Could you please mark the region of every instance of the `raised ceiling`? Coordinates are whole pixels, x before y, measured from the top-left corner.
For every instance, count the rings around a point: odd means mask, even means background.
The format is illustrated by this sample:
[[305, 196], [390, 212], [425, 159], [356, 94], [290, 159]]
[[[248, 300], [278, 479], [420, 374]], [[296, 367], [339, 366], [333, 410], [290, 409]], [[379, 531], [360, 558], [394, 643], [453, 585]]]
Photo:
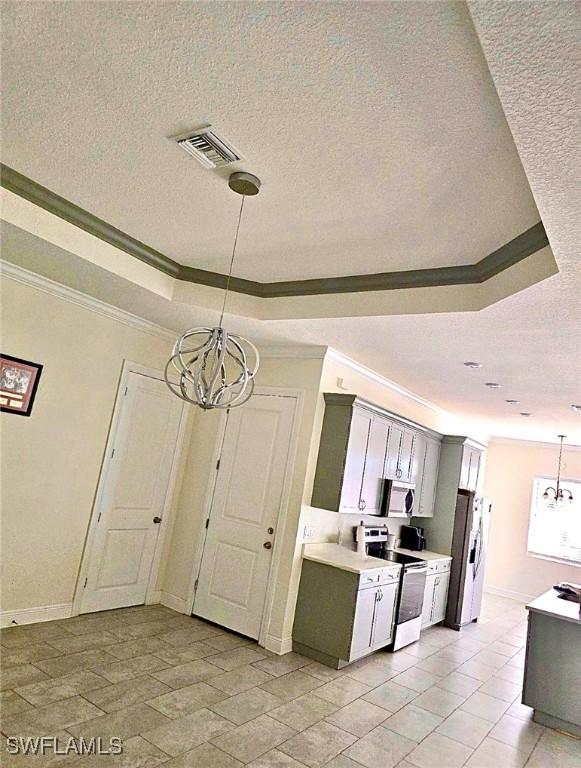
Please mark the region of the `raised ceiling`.
[[[5, 3], [3, 9], [3, 162], [121, 230], [184, 265], [221, 272], [227, 269], [239, 201], [224, 182], [230, 170], [241, 168], [258, 174], [264, 182], [260, 196], [247, 202], [235, 271], [238, 277], [266, 282], [474, 264], [539, 222], [540, 218], [466, 6], [461, 3], [117, 3]], [[203, 169], [169, 138], [209, 122], [241, 151], [244, 161], [219, 172]]]
[[[574, 4], [498, 2], [471, 5], [478, 37], [463, 3], [340, 3], [115, 4], [4, 4], [4, 137], [2, 161], [178, 261], [223, 272], [230, 248], [237, 205], [221, 176], [202, 169], [163, 137], [210, 120], [246, 155], [245, 167], [264, 177], [264, 190], [248, 209], [237, 274], [264, 280], [472, 263], [543, 218], [559, 273], [480, 311], [407, 316], [261, 321], [230, 315], [228, 326], [263, 343], [331, 345], [408, 388], [497, 435], [547, 440], [562, 432], [581, 444], [581, 419], [569, 406], [581, 402], [581, 304], [578, 125], [580, 76], [574, 64], [580, 29]], [[212, 322], [212, 312], [154, 297], [89, 264], [7, 226], [4, 256], [177, 330], [190, 323]], [[360, 128], [349, 152], [309, 153], [312, 137], [326, 135], [332, 147], [347, 126]], [[515, 397], [534, 416], [525, 419], [503, 401]], [[399, 225], [408, 232], [405, 251], [396, 251], [404, 240], [393, 240]], [[478, 359], [485, 365], [479, 372], [463, 368], [463, 360]], [[373, 141], [382, 149], [373, 163], [365, 147]], [[248, 99], [251, 91], [263, 98], [261, 115]], [[493, 392], [482, 385], [488, 380], [499, 380], [503, 388]], [[350, 71], [349, 89], [341, 91], [342, 73]], [[301, 143], [294, 126], [299, 125], [309, 140]], [[331, 178], [318, 172], [328, 159]], [[261, 126], [254, 161], [255, 126]]]

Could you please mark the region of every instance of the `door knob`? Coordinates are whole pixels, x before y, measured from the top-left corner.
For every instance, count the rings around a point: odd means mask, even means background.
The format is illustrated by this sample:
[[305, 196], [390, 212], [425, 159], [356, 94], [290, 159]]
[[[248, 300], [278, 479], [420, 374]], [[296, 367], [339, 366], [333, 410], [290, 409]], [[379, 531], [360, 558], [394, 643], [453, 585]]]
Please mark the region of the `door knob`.
[[272, 543], [269, 541], [263, 543], [263, 547], [266, 549], [271, 549], [272, 547]]
[[153, 519], [153, 523], [155, 524], [159, 524], [162, 522], [162, 518], [158, 516], [155, 516]]

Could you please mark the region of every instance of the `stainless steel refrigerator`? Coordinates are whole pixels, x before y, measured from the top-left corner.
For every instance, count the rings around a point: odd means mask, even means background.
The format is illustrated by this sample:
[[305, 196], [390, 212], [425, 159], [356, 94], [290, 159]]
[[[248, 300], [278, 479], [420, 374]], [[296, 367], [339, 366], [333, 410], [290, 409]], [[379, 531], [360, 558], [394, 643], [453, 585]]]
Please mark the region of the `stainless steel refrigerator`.
[[456, 502], [452, 544], [452, 562], [445, 625], [456, 629], [478, 619], [481, 607], [490, 515], [492, 504], [489, 499], [478, 497], [472, 492], [459, 489]]

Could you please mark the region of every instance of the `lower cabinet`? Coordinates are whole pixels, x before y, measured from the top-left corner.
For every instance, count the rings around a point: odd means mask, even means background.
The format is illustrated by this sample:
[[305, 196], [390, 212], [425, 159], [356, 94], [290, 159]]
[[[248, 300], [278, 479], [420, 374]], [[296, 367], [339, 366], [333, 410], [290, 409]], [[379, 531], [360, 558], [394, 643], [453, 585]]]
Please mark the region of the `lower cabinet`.
[[445, 617], [448, 593], [450, 575], [451, 559], [438, 561], [430, 561], [428, 564], [428, 572], [425, 584], [421, 626], [425, 628], [443, 621]]
[[293, 631], [293, 650], [337, 669], [392, 643], [396, 603], [399, 587], [399, 566], [392, 566], [358, 574], [333, 566], [303, 559], [301, 578]]

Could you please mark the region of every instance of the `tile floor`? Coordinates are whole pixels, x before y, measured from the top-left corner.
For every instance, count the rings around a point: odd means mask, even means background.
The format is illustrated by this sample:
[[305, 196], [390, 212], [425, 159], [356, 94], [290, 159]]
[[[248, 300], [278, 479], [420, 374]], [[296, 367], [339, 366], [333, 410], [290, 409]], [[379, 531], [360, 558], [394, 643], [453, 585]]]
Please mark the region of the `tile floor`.
[[[419, 642], [394, 654], [381, 652], [337, 672], [292, 652], [280, 658], [243, 638], [196, 619], [182, 616], [162, 606], [144, 606], [83, 616], [67, 620], [6, 629], [0, 635], [2, 661], [1, 700], [2, 766], [50, 766], [148, 768], [163, 764], [169, 768], [236, 768], [245, 764], [255, 768], [489, 768], [581, 768], [581, 741], [532, 723], [530, 709], [520, 704], [526, 622], [523, 604], [487, 594], [481, 620], [460, 633], [438, 626], [425, 632]], [[64, 753], [71, 739], [102, 737], [105, 747], [112, 735], [124, 740], [122, 756], [80, 756], [76, 753], [18, 756], [6, 753], [6, 736], [54, 736]]]

